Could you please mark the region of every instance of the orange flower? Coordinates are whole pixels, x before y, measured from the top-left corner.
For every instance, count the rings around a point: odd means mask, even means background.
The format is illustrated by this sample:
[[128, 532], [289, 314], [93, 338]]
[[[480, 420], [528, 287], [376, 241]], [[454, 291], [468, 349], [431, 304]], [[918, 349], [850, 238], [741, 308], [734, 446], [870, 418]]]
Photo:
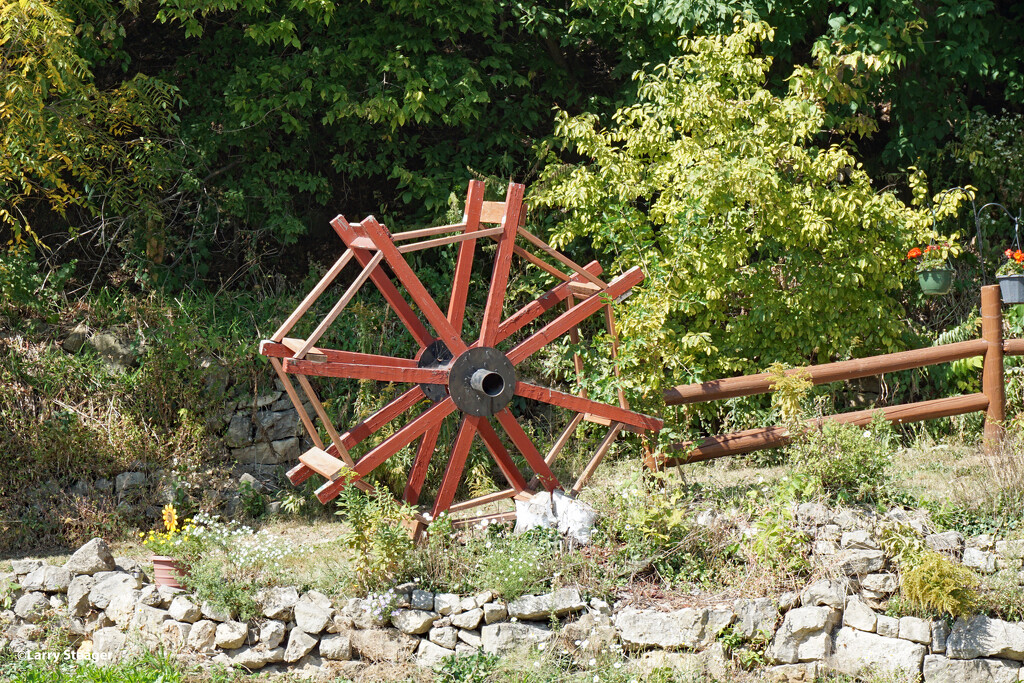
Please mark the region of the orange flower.
[[1007, 259], [1012, 258], [1013, 252], [1014, 251], [1010, 249], [1006, 249], [1004, 253]]
[[939, 248], [934, 245], [929, 245], [925, 247], [924, 253], [928, 253]]
[[1021, 263], [1024, 259], [1024, 252], [1018, 249], [1013, 254], [1013, 258], [1016, 262]]
[[922, 255], [922, 252], [920, 248], [914, 247], [908, 252], [907, 256], [910, 260], [918, 257]]

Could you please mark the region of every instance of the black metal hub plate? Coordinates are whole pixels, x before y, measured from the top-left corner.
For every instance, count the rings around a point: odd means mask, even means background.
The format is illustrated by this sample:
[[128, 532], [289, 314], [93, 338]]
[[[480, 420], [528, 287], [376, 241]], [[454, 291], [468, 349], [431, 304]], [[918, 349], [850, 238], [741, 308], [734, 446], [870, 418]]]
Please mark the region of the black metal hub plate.
[[449, 392], [458, 409], [464, 413], [475, 416], [490, 416], [503, 409], [514, 396], [516, 380], [515, 368], [503, 353], [491, 347], [479, 347], [470, 349], [457, 358], [451, 367], [449, 377]]
[[[436, 340], [424, 349], [417, 363], [419, 368], [434, 368], [446, 366], [451, 363], [453, 356], [443, 340]], [[419, 384], [428, 399], [436, 403], [448, 397], [447, 387], [443, 384]]]

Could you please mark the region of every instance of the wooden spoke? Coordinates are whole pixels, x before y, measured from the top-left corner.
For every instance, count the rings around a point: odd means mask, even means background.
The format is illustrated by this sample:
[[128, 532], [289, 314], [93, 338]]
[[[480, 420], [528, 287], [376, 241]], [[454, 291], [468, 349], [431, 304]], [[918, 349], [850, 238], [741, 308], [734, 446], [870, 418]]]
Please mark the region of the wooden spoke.
[[578, 412], [589, 413], [610, 420], [624, 423], [643, 429], [660, 430], [663, 424], [662, 420], [607, 404], [525, 382], [516, 382], [516, 395], [521, 396]]
[[[454, 273], [447, 317], [454, 329], [461, 334], [463, 329], [464, 314], [471, 274], [476, 241], [472, 240], [461, 244]], [[464, 220], [466, 234], [478, 231], [484, 194], [484, 185], [482, 181], [473, 180], [469, 182]]]
[[523, 476], [516, 466], [500, 438], [486, 418], [481, 418], [477, 426], [478, 431], [482, 440], [501, 470], [503, 475], [515, 491], [522, 491], [528, 488]]
[[599, 445], [594, 455], [569, 492], [573, 495], [578, 494], [593, 475], [596, 469], [605, 456], [623, 427], [621, 423], [614, 423], [608, 433]]
[[415, 505], [418, 501], [421, 490], [426, 477], [430, 462], [434, 453], [442, 426], [438, 425], [427, 430], [421, 439], [409, 477], [402, 497], [409, 505]]
[[303, 347], [295, 354], [295, 358], [302, 359], [305, 355], [317, 342], [336, 319], [356, 294], [366, 280], [376, 269], [382, 259], [382, 255], [378, 253], [372, 257], [336, 304], [309, 337]]
[[291, 373], [327, 377], [357, 379], [367, 379], [385, 382], [404, 382], [433, 384], [448, 382], [448, 370], [444, 368], [414, 368], [377, 365], [360, 365], [328, 361], [321, 363], [286, 358], [283, 362], [285, 371]]
[[557, 479], [534, 445], [532, 441], [519, 424], [515, 417], [505, 408], [494, 415], [515, 446], [520, 451], [536, 474], [542, 484], [549, 492], [561, 487]]
[[[415, 360], [381, 355], [325, 349], [316, 349], [322, 357], [319, 362], [349, 363], [359, 365], [374, 365], [401, 368], [414, 368], [418, 367]], [[298, 342], [298, 349], [305, 340], [290, 340], [286, 338], [280, 343], [265, 341], [261, 342], [260, 353], [265, 356], [286, 359], [295, 357], [292, 348]], [[310, 352], [304, 360], [313, 361]]]
[[[504, 321], [499, 327], [496, 343], [504, 340], [541, 315], [554, 307], [569, 296], [570, 291], [566, 282], [553, 288], [537, 299], [524, 307]], [[600, 264], [593, 262], [587, 266], [593, 272], [601, 273]]]
[[433, 509], [432, 515], [435, 519], [441, 512], [447, 510], [453, 501], [477, 428], [480, 418], [468, 416], [463, 416], [450, 456]]
[[352, 448], [411, 408], [426, 397], [420, 387], [416, 385], [368, 417], [351, 429], [342, 434], [341, 441], [348, 449]]
[[350, 249], [347, 249], [294, 311], [271, 337], [271, 341], [280, 342], [308, 310], [318, 299], [327, 288], [337, 277], [354, 255]]
[[406, 245], [398, 248], [399, 253], [403, 254], [435, 247], [458, 243], [467, 243], [474, 244], [476, 240], [480, 238], [501, 235], [504, 229], [498, 228], [493, 229], [481, 230], [475, 232], [433, 239]]
[[485, 307], [479, 340], [483, 346], [493, 346], [501, 320], [516, 236], [522, 207], [522, 200], [525, 188], [522, 184], [510, 183], [507, 193], [502, 226], [504, 230], [499, 242], [492, 273], [491, 285]]
[[510, 361], [515, 365], [521, 363], [542, 347], [552, 342], [573, 327], [603, 306], [606, 298], [617, 298], [643, 280], [643, 274], [638, 267], [634, 267], [610, 283], [606, 291], [588, 297], [513, 348], [507, 355]]

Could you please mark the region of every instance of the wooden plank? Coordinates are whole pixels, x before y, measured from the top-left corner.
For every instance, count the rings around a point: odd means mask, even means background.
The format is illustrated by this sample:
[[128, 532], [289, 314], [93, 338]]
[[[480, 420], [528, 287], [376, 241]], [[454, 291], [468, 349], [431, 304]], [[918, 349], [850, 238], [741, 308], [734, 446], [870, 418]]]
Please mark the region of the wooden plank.
[[368, 251], [375, 251], [377, 248], [375, 243], [367, 237], [363, 236], [359, 237], [355, 237], [349, 246], [354, 249], [360, 249]]
[[310, 468], [300, 462], [300, 463], [289, 470], [286, 475], [292, 484], [297, 486], [303, 483], [316, 473]]
[[522, 207], [522, 200], [525, 188], [522, 184], [510, 183], [507, 192], [505, 205], [506, 209], [502, 222], [503, 233], [499, 241], [492, 272], [491, 280], [482, 320], [479, 341], [482, 346], [493, 346], [496, 342], [498, 328], [501, 322], [516, 236], [516, 231]]
[[[476, 242], [470, 241], [461, 243], [452, 282], [452, 289], [449, 299], [447, 317], [455, 330], [461, 335], [463, 331], [464, 315], [472, 271]], [[466, 233], [475, 233], [479, 230], [480, 216], [484, 193], [484, 185], [482, 181], [473, 180], [469, 182], [464, 218]]]
[[[464, 231], [467, 227], [467, 223], [465, 221], [461, 223], [438, 226], [421, 229], [392, 233], [392, 239], [396, 242], [427, 237], [454, 232]], [[480, 181], [470, 181], [474, 183]]]
[[[554, 462], [569, 440], [573, 435], [581, 422], [583, 421], [584, 415], [577, 412], [570, 422], [562, 432], [544, 457], [545, 463], [550, 467]], [[532, 490], [540, 481], [535, 475], [530, 481], [528, 485]]]
[[611, 304], [604, 307], [606, 324], [606, 328], [612, 340], [611, 353], [611, 357], [613, 365], [613, 369], [617, 382], [616, 389], [620, 407], [628, 410], [630, 407], [621, 384], [621, 373], [619, 365], [617, 361], [618, 355], [618, 335], [615, 323], [614, 314]]
[[595, 276], [560, 252], [556, 250], [538, 237], [523, 228], [518, 228], [518, 233], [521, 235], [529, 242], [546, 254], [577, 273], [581, 275], [592, 283], [602, 288], [608, 286], [601, 279]]
[[414, 386], [341, 435], [342, 442], [349, 450], [408, 410], [426, 396], [419, 386]]
[[313, 448], [299, 456], [299, 461], [313, 471], [334, 482], [346, 468], [344, 463], [330, 455], [322, 449], [317, 448]]
[[[387, 262], [406, 289], [416, 305], [456, 358], [468, 349], [460, 335], [454, 329], [402, 255], [373, 216], [369, 216], [362, 224], [371, 238], [375, 241]], [[433, 338], [425, 345], [433, 342]]]
[[[785, 374], [790, 375], [806, 371], [809, 379], [816, 385], [894, 372], [947, 362], [984, 354], [988, 343], [978, 339], [963, 342], [831, 363], [787, 370]], [[754, 375], [721, 379], [708, 382], [677, 386], [665, 391], [663, 397], [666, 404], [677, 405], [765, 393], [771, 391], [772, 376], [766, 372]]]
[[515, 254], [546, 272], [563, 281], [570, 281], [570, 276], [547, 263], [541, 259], [520, 246], [516, 245], [513, 250]]
[[603, 290], [600, 286], [587, 282], [570, 281], [569, 286], [570, 292], [574, 295], [585, 298]]
[[560, 489], [561, 485], [531, 440], [508, 409], [504, 408], [495, 415], [499, 423], [516, 447], [525, 458], [530, 466], [534, 471], [542, 485], [549, 491]]
[[[384, 298], [415, 339], [421, 348], [427, 346], [433, 342], [434, 338], [425, 327], [388, 277], [383, 271], [378, 269], [372, 273], [371, 278]], [[349, 245], [356, 237], [354, 228], [341, 214], [330, 221], [332, 226], [345, 243]], [[366, 249], [353, 249], [354, 256], [361, 266], [365, 267], [373, 258]]]
[[281, 381], [298, 415], [308, 434], [316, 447], [323, 449], [324, 445], [318, 432], [315, 428], [298, 395], [289, 377], [282, 367], [281, 361], [276, 358], [270, 358], [270, 362], [278, 377]]
[[342, 255], [327, 272], [314, 288], [307, 295], [300, 304], [271, 337], [271, 341], [280, 342], [315, 302], [326, 289], [342, 271], [353, 255], [351, 249], [346, 249]]
[[[340, 351], [326, 348], [317, 350], [326, 361], [364, 365], [382, 365], [392, 367], [414, 368], [418, 367], [417, 362], [411, 359], [356, 352]], [[292, 340], [290, 345], [284, 344], [290, 340], [286, 338], [280, 343], [265, 340], [260, 343], [259, 352], [265, 356], [285, 359], [294, 357], [290, 346], [297, 344], [303, 344], [306, 340]], [[312, 361], [309, 353], [305, 360]]]
[[644, 274], [638, 267], [634, 267], [611, 282], [604, 292], [590, 296], [546, 325], [512, 349], [506, 356], [516, 366], [538, 350], [549, 344], [590, 315], [599, 310], [604, 305], [604, 298], [608, 296], [616, 298], [627, 292], [634, 286], [643, 280]]
[[483, 201], [480, 217], [480, 222], [499, 224], [504, 221], [506, 209], [506, 202]]
[[464, 233], [460, 235], [451, 236], [418, 242], [406, 245], [398, 248], [399, 253], [407, 253], [422, 250], [429, 248], [468, 241], [472, 242], [477, 239], [502, 234], [502, 228], [490, 229]]
[[432, 516], [435, 520], [440, 513], [449, 509], [456, 493], [474, 437], [477, 431], [477, 425], [482, 418], [466, 415], [462, 419], [442, 480], [432, 511]]
[[[562, 283], [553, 288], [537, 299], [531, 302], [505, 320], [499, 327], [497, 342], [502, 341], [532, 322], [541, 315], [550, 310], [570, 295], [567, 283]], [[585, 266], [592, 272], [601, 273], [601, 266], [595, 261]]]
[[377, 253], [372, 257], [335, 305], [307, 339], [305, 344], [295, 354], [295, 359], [302, 359], [323, 335], [330, 326], [351, 301], [365, 282], [373, 273], [383, 258], [383, 254]]
[[611, 428], [596, 450], [594, 456], [582, 472], [570, 491], [570, 495], [577, 495], [593, 475], [599, 465], [606, 455], [611, 446], [622, 429], [622, 423], [615, 423]]
[[505, 490], [488, 494], [462, 502], [451, 505], [448, 511], [452, 514], [515, 497], [517, 490], [509, 488]]
[[477, 428], [482, 440], [509, 484], [517, 492], [527, 489], [527, 484], [522, 474], [516, 466], [500, 438], [486, 418], [481, 418], [477, 425]]
[[453, 526], [456, 528], [467, 528], [493, 522], [494, 523], [508, 522], [516, 520], [516, 512], [514, 511], [495, 513], [472, 517], [453, 520]]
[[348, 451], [343, 444], [340, 436], [336, 430], [330, 417], [327, 413], [308, 380], [303, 375], [297, 375], [296, 378], [303, 389], [309, 401], [328, 434], [335, 451], [334, 455], [339, 456], [346, 466], [351, 467], [355, 464]]
[[[810, 422], [817, 425], [826, 420], [858, 426], [868, 426], [880, 410], [888, 421], [894, 423], [907, 423], [934, 419], [988, 410], [988, 399], [982, 392], [968, 395], [886, 407], [873, 410], [864, 410], [827, 416]], [[713, 459], [787, 445], [791, 440], [788, 428], [781, 426], [753, 429], [707, 438], [695, 447], [690, 444], [676, 444], [673, 449], [687, 451], [686, 455], [673, 458], [666, 458], [661, 461], [661, 466], [671, 466]]]
[[[291, 351], [291, 356], [294, 357], [306, 346], [306, 340], [302, 339], [286, 338], [280, 340], [281, 344]], [[320, 348], [310, 347], [304, 355], [305, 359], [314, 362], [325, 362], [327, 357]]]
[[435, 451], [441, 427], [438, 425], [426, 431], [421, 439], [403, 494], [403, 500], [410, 505], [415, 505], [418, 501], [428, 470], [430, 462]]
[[659, 431], [664, 424], [661, 419], [570, 394], [524, 382], [516, 382], [515, 394], [521, 396], [578, 412], [587, 413], [644, 429]]
[[384, 382], [401, 382], [421, 384], [448, 384], [448, 368], [415, 368], [374, 365], [360, 365], [327, 361], [320, 363], [286, 358], [283, 362], [285, 371], [291, 373], [316, 376], [355, 379], [367, 379]]
[[1010, 356], [1024, 355], [1024, 339], [1007, 339], [1003, 341], [1004, 355], [1012, 355]]

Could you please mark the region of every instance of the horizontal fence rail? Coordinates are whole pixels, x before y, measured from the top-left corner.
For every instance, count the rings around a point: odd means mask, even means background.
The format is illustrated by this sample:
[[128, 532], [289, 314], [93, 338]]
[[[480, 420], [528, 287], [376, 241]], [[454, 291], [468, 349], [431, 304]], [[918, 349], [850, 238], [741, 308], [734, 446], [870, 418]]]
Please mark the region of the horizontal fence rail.
[[[998, 284], [981, 288], [982, 338], [950, 344], [787, 370], [786, 375], [803, 374], [815, 385], [866, 377], [938, 364], [979, 356], [983, 357], [982, 392], [973, 394], [831, 415], [808, 421], [812, 426], [827, 420], [861, 426], [868, 425], [879, 411], [892, 423], [909, 423], [978, 412], [986, 412], [985, 438], [990, 444], [999, 440], [1005, 411], [1003, 355], [1024, 355], [1024, 339], [1003, 340], [1000, 292]], [[698, 443], [688, 442], [674, 444], [671, 449], [685, 454], [674, 457], [662, 457], [657, 466], [670, 466], [703, 461], [788, 445], [792, 437], [786, 426], [772, 426], [710, 437]], [[772, 392], [775, 379], [768, 372], [751, 375], [677, 386], [665, 391], [663, 397], [667, 405], [683, 405]]]

